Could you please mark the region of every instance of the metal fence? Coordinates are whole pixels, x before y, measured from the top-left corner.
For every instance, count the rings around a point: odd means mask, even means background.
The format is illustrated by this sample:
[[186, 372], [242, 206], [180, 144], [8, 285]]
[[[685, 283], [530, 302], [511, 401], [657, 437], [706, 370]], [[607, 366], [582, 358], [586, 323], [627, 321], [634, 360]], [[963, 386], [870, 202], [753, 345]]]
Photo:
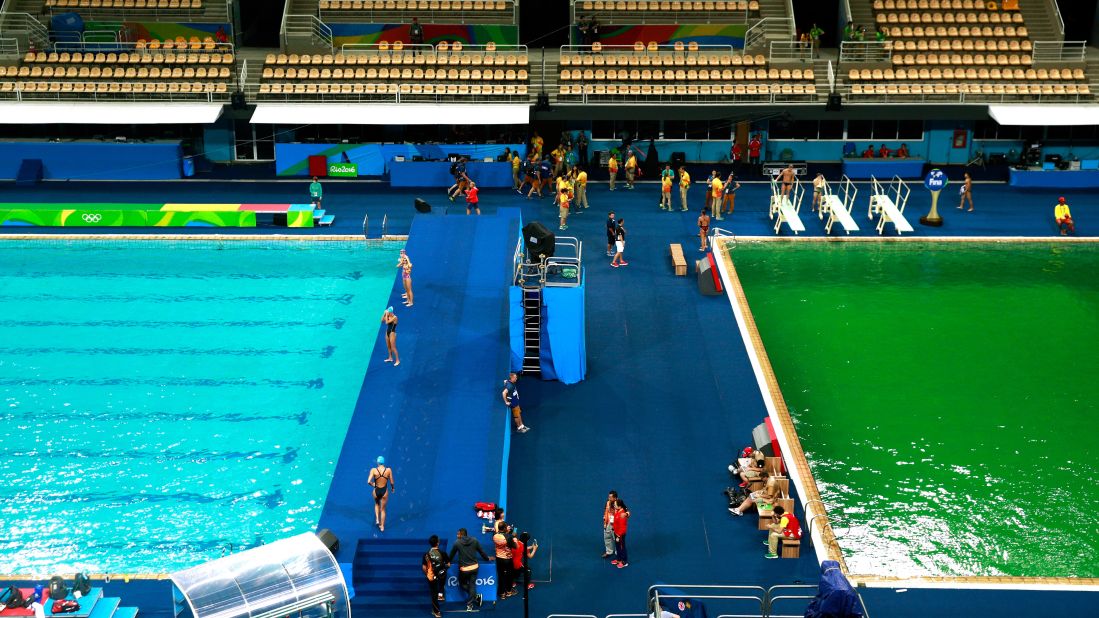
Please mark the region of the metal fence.
[[839, 62], [849, 62], [892, 62], [892, 44], [888, 41], [842, 41], [840, 47]]
[[1051, 62], [1085, 62], [1087, 41], [1034, 41], [1031, 54], [1034, 63]]
[[815, 54], [815, 51], [811, 43], [802, 43], [798, 41], [786, 40], [774, 40], [769, 42], [769, 51], [768, 56], [770, 61], [794, 61], [811, 62]]

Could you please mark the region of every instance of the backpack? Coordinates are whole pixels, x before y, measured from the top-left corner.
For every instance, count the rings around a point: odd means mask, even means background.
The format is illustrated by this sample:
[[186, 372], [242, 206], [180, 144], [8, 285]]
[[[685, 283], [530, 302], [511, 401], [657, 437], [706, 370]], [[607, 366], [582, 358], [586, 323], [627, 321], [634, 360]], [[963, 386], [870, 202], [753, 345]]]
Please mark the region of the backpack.
[[17, 608], [24, 607], [24, 598], [21, 590], [14, 586], [9, 586], [2, 591], [0, 591], [0, 607], [11, 608]]
[[446, 557], [440, 549], [435, 546], [428, 551], [428, 559], [431, 564], [434, 571], [439, 576], [445, 576], [448, 566]]
[[51, 607], [51, 613], [55, 614], [62, 613], [70, 613], [78, 611], [80, 607], [79, 603], [73, 600], [56, 600]]
[[61, 600], [68, 596], [68, 589], [62, 577], [58, 576], [52, 576], [49, 581], [49, 598], [56, 600]]
[[91, 583], [87, 575], [83, 573], [77, 573], [74, 579], [73, 589], [74, 593], [79, 593], [81, 596], [86, 595], [91, 591]]

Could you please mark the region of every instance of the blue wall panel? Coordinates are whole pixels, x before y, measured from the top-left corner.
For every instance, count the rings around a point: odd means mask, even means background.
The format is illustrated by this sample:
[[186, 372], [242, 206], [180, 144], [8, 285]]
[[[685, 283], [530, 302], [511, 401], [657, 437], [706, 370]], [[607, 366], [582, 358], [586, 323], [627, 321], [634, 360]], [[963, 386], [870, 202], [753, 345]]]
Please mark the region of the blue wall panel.
[[82, 142], [0, 142], [0, 179], [15, 179], [22, 159], [42, 159], [44, 166], [43, 179], [90, 180], [152, 180], [181, 178], [182, 147], [180, 142], [136, 143]]

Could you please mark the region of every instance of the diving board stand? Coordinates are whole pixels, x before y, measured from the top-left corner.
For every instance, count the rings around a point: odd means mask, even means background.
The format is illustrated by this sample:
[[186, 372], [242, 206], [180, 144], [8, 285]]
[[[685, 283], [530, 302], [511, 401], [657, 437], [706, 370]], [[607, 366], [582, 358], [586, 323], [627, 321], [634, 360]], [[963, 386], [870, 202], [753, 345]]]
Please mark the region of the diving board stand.
[[775, 235], [779, 234], [784, 222], [795, 235], [806, 230], [800, 218], [799, 213], [804, 191], [800, 181], [796, 176], [790, 192], [783, 196], [781, 192], [781, 185], [776, 177], [771, 179], [771, 194], [769, 210], [769, 218], [775, 222], [774, 229]]
[[833, 192], [833, 188], [826, 180], [824, 184], [821, 204], [818, 210], [818, 218], [823, 220], [826, 213], [828, 217], [825, 226], [825, 233], [830, 235], [833, 225], [837, 223], [849, 234], [853, 231], [860, 231], [851, 214], [858, 191], [857, 187], [853, 184], [848, 176], [843, 175], [837, 186], [839, 194]]
[[887, 186], [883, 186], [873, 175], [871, 179], [872, 193], [869, 201], [868, 216], [872, 222], [877, 214], [878, 220], [875, 227], [879, 235], [883, 234], [886, 224], [891, 222], [899, 236], [902, 232], [913, 232], [913, 227], [905, 218], [903, 214], [911, 189], [900, 177], [894, 176]]

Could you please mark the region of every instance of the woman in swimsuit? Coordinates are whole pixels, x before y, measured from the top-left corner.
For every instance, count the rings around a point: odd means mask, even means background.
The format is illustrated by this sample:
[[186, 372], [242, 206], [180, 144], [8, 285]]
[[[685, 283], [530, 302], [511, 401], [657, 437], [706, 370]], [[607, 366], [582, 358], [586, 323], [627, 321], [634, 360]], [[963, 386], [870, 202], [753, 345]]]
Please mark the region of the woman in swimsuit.
[[372, 468], [367, 483], [374, 488], [374, 495], [376, 524], [384, 533], [388, 498], [394, 487], [392, 469], [385, 466], [385, 457], [379, 456], [376, 460], [376, 466]]
[[[707, 248], [707, 237], [711, 219], [710, 218], [708, 209], [703, 208], [697, 222], [699, 230], [700, 244], [700, 251], [706, 252]], [[718, 202], [717, 206], [720, 208], [721, 206]]]
[[393, 307], [391, 306], [386, 309], [381, 321], [386, 324], [386, 332], [385, 337], [388, 355], [385, 362], [393, 362], [395, 367], [400, 364], [399, 356], [396, 345], [396, 330], [398, 322], [398, 318], [393, 311]]
[[404, 249], [401, 249], [397, 267], [402, 269], [402, 281], [405, 291], [402, 296], [405, 300], [404, 305], [410, 307], [413, 305], [413, 298], [411, 274], [412, 265]]

